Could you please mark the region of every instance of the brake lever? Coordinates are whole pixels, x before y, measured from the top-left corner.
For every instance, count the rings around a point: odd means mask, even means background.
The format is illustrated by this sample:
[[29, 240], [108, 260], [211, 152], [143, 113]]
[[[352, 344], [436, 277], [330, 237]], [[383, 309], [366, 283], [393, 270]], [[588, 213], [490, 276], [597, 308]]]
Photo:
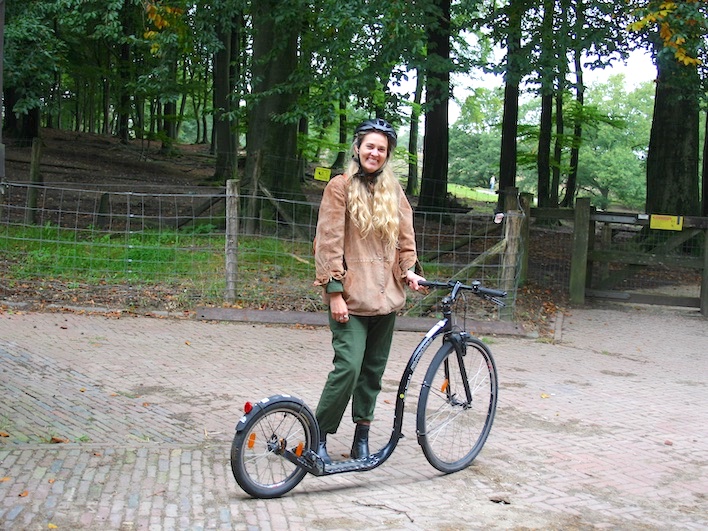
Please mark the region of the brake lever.
[[493, 297], [489, 296], [491, 297], [484, 297], [488, 300], [501, 307], [505, 307], [506, 305], [506, 303], [500, 299]]

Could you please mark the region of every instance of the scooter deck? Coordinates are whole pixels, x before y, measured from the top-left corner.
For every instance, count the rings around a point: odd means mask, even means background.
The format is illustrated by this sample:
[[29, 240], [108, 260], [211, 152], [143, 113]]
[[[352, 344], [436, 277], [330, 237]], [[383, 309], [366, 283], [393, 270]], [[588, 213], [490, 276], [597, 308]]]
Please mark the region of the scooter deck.
[[312, 474], [316, 476], [324, 476], [348, 472], [367, 471], [377, 467], [381, 464], [384, 450], [379, 451], [364, 458], [333, 461], [330, 463], [324, 463], [320, 456], [311, 450], [308, 450], [299, 457], [290, 450], [286, 450], [282, 453], [283, 457]]

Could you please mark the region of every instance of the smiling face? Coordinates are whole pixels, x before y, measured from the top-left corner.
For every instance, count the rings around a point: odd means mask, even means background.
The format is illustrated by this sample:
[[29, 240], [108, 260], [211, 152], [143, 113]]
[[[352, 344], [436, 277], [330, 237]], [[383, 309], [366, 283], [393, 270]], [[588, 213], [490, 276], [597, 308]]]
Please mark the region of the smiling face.
[[383, 166], [387, 159], [388, 153], [388, 138], [383, 133], [377, 132], [368, 132], [362, 139], [357, 150], [362, 169], [365, 173], [370, 174], [377, 172]]

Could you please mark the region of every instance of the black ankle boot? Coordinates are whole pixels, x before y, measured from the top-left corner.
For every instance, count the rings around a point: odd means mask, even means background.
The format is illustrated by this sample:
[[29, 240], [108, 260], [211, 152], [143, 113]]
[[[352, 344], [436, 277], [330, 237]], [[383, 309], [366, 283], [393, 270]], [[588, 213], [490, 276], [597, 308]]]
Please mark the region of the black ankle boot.
[[326, 447], [326, 434], [321, 434], [316, 453], [322, 459], [323, 463], [328, 464], [332, 463], [331, 459], [328, 454]]
[[368, 457], [369, 453], [368, 438], [370, 426], [371, 425], [358, 423], [356, 426], [354, 435], [353, 444], [350, 455], [352, 459], [358, 459]]

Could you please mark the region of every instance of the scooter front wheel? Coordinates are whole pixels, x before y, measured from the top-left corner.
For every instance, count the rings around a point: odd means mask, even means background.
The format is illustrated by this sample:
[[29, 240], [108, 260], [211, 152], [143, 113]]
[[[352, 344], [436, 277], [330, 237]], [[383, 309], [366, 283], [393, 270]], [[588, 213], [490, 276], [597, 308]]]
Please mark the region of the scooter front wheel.
[[470, 336], [466, 343], [466, 348], [457, 350], [452, 342], [444, 343], [433, 359], [425, 376], [419, 399], [417, 415], [418, 440], [429, 463], [443, 473], [452, 473], [469, 466], [482, 449], [490, 432], [496, 411], [498, 388], [496, 366], [490, 350], [483, 342]]
[[284, 395], [264, 399], [253, 405], [251, 410], [238, 423], [231, 450], [231, 465], [234, 476], [240, 487], [251, 496], [258, 498], [275, 498], [284, 495], [300, 483], [307, 472], [283, 457], [282, 453], [286, 448], [298, 453], [314, 448], [319, 438], [319, 429], [313, 413], [300, 399]]

